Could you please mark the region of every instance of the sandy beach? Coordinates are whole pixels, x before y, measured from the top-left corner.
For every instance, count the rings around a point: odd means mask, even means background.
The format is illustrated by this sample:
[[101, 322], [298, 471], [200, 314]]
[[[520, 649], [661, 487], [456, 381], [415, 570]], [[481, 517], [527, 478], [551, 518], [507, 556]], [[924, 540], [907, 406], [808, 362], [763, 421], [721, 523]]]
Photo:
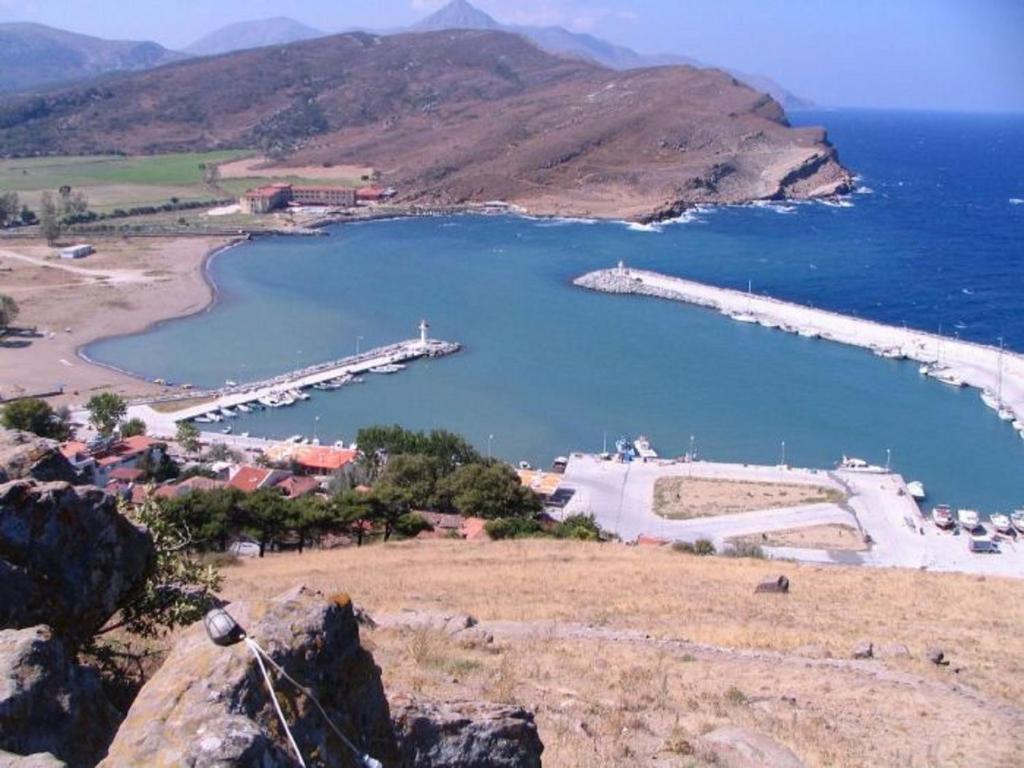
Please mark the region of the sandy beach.
[[89, 238], [97, 252], [80, 260], [63, 260], [44, 241], [14, 240], [0, 242], [0, 291], [13, 297], [21, 308], [15, 327], [37, 331], [7, 336], [0, 345], [0, 398], [55, 391], [63, 386], [64, 394], [50, 398], [53, 403], [81, 403], [94, 392], [108, 389], [129, 397], [157, 394], [164, 388], [83, 359], [78, 351], [89, 343], [105, 337], [138, 332], [159, 321], [195, 313], [207, 308], [215, 295], [202, 269], [209, 256], [230, 242], [222, 238], [190, 238]]
[[1006, 420], [1024, 432], [1024, 355], [990, 346], [951, 338], [907, 328], [902, 328], [745, 292], [722, 288], [648, 271], [620, 267], [588, 273], [574, 280], [574, 285], [602, 292], [638, 294], [677, 301], [717, 310], [739, 322], [753, 323], [802, 335], [887, 353], [929, 365], [955, 386], [961, 384], [1000, 394]]

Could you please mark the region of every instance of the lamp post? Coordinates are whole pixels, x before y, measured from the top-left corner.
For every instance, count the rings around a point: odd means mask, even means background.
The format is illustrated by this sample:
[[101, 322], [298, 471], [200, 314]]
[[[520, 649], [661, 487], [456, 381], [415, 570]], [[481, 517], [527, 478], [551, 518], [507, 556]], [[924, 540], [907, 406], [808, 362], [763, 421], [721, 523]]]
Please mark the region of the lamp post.
[[786, 444], [784, 440], [781, 443], [781, 457], [780, 466], [785, 467], [786, 465]]
[[356, 337], [356, 355], [358, 356], [360, 352], [360, 343], [364, 338], [364, 336], [360, 335]]
[[487, 455], [488, 459], [492, 459], [492, 443], [494, 436], [493, 434], [488, 434], [488, 442]]
[[315, 443], [318, 438], [318, 423], [320, 419], [319, 415], [314, 416], [314, 422], [313, 437]]
[[887, 457], [886, 462], [886, 470], [890, 472], [891, 462], [891, 449], [887, 447], [886, 452]]

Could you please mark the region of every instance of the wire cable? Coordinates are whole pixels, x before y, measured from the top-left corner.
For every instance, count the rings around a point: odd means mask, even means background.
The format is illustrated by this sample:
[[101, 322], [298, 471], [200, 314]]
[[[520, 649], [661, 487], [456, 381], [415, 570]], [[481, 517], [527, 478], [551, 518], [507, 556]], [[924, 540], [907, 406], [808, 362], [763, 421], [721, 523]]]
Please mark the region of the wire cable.
[[262, 649], [250, 638], [246, 637], [244, 641], [254, 656], [265, 680], [272, 702], [301, 768], [306, 768], [306, 764], [286, 720], [275, 693], [271, 679], [261, 656]]

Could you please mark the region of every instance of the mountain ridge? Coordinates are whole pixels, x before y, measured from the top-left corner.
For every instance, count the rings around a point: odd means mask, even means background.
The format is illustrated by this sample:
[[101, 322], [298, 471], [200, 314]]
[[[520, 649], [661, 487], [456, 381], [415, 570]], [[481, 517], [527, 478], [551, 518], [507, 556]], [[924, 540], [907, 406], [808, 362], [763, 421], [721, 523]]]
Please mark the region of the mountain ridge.
[[203, 36], [181, 50], [188, 54], [199, 56], [215, 55], [271, 45], [279, 45], [327, 36], [328, 32], [309, 26], [287, 16], [280, 16], [271, 18], [237, 22], [223, 26]]

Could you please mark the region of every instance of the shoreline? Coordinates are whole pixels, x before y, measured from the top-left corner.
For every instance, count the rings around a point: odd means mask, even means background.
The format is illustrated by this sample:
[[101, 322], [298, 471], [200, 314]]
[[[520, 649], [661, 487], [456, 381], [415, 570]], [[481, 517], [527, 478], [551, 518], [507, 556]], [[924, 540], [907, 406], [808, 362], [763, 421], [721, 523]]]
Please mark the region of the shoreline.
[[603, 293], [639, 295], [679, 302], [717, 311], [738, 322], [785, 331], [815, 340], [828, 341], [866, 349], [883, 358], [917, 361], [938, 382], [957, 387], [968, 386], [993, 394], [1001, 392], [1001, 406], [1006, 412], [1001, 418], [1024, 436], [1024, 355], [1008, 349], [948, 337], [907, 327], [903, 328], [770, 297], [720, 287], [650, 271], [629, 269], [621, 265], [613, 269], [597, 270], [575, 278], [572, 285]]

